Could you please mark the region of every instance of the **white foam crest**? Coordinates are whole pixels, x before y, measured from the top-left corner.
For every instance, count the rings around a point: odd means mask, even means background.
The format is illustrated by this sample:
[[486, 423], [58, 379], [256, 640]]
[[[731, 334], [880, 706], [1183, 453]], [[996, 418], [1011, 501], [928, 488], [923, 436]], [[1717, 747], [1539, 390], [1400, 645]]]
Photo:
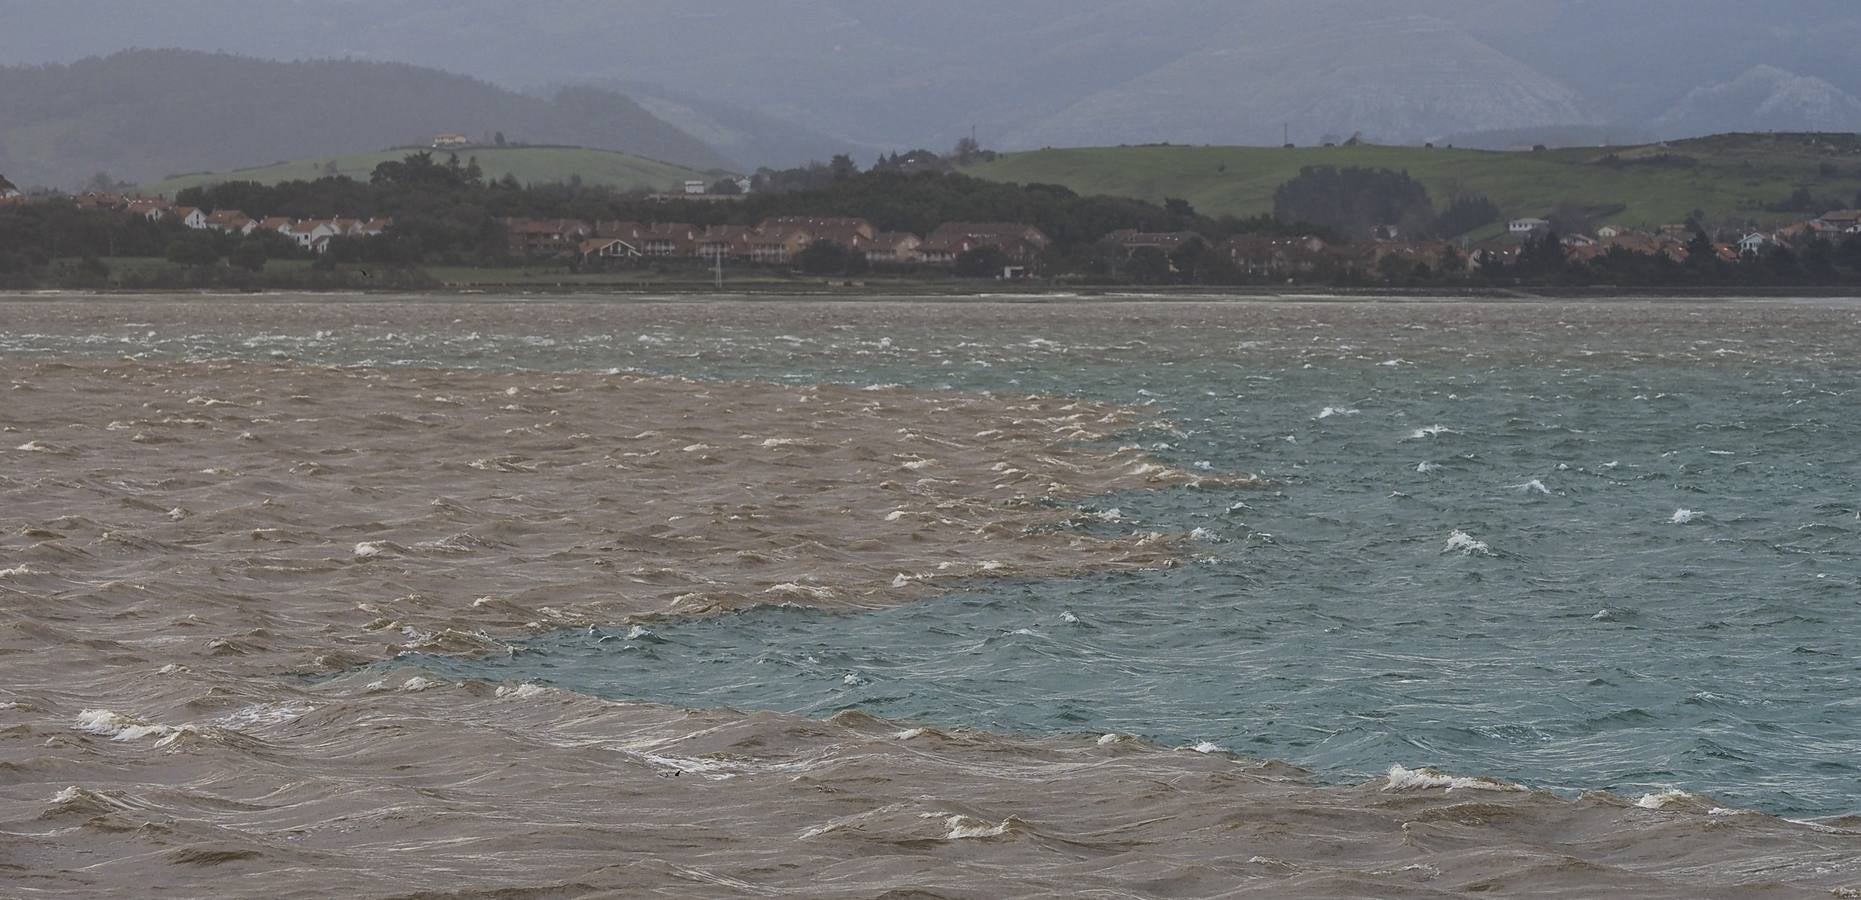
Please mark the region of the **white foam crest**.
[[946, 840], [986, 839], [1004, 836], [1012, 829], [1016, 820], [1011, 818], [998, 824], [993, 824], [967, 816], [956, 815], [948, 817], [945, 821], [945, 825], [949, 830]]
[[249, 729], [285, 724], [294, 721], [314, 711], [315, 707], [308, 704], [296, 703], [271, 703], [248, 706], [215, 720], [212, 724], [230, 730], [243, 732]]
[[1682, 804], [1690, 802], [1699, 802], [1701, 798], [1682, 790], [1671, 788], [1655, 793], [1647, 793], [1640, 797], [1635, 804], [1639, 808], [1651, 810], [1661, 810], [1671, 805]]
[[1214, 743], [1209, 741], [1204, 741], [1195, 745], [1192, 749], [1196, 752], [1202, 754], [1213, 754], [1226, 753], [1225, 749]]
[[627, 641], [635, 641], [654, 636], [654, 632], [642, 625], [635, 624], [631, 626], [626, 637]]
[[1355, 416], [1360, 415], [1360, 411], [1354, 408], [1342, 407], [1333, 407], [1327, 406], [1315, 417], [1320, 420], [1343, 416]]
[[1486, 543], [1476, 539], [1464, 531], [1456, 530], [1451, 533], [1447, 541], [1444, 553], [1457, 552], [1467, 556], [1483, 555], [1489, 556], [1493, 555], [1490, 546]]
[[360, 542], [353, 547], [353, 557], [359, 560], [374, 559], [385, 555], [388, 549], [387, 542]]
[[1408, 437], [1412, 440], [1423, 440], [1447, 434], [1458, 434], [1454, 430], [1440, 425], [1433, 425], [1415, 429]]
[[105, 709], [87, 709], [80, 712], [74, 724], [78, 730], [95, 735], [106, 737], [113, 741], [130, 742], [153, 736], [159, 739], [158, 746], [167, 742], [179, 734], [192, 730], [190, 726], [175, 727], [146, 721]]
[[530, 683], [525, 683], [516, 686], [504, 685], [497, 688], [495, 696], [501, 699], [531, 700], [549, 694], [549, 689], [541, 685]]
[[1690, 523], [1697, 519], [1701, 514], [1694, 510], [1682, 508], [1675, 511], [1670, 520], [1670, 524], [1681, 525]]
[[835, 599], [836, 595], [832, 589], [826, 587], [807, 585], [790, 582], [775, 585], [763, 591], [764, 594], [797, 597], [818, 601], [827, 601]]
[[402, 683], [398, 689], [402, 692], [409, 693], [415, 693], [441, 686], [443, 682], [421, 676], [415, 676]]
[[1441, 471], [1445, 468], [1441, 465], [1428, 461], [1423, 461], [1417, 465], [1415, 471], [1420, 474], [1429, 474]]
[[1534, 479], [1522, 484], [1514, 485], [1512, 489], [1521, 493], [1543, 495], [1547, 496], [1553, 493], [1541, 480]]
[[1431, 768], [1412, 770], [1397, 764], [1391, 766], [1387, 776], [1387, 783], [1382, 791], [1393, 792], [1442, 788], [1450, 792], [1457, 790], [1476, 790], [1502, 792], [1529, 792], [1525, 787], [1491, 778], [1452, 776]]
[[22, 577], [39, 574], [24, 563], [15, 567], [0, 569], [0, 579], [18, 577]]
[[1190, 540], [1205, 543], [1222, 543], [1222, 538], [1214, 532], [1206, 528], [1198, 527], [1191, 532], [1189, 536]]
[[923, 728], [914, 728], [894, 733], [893, 738], [900, 741], [909, 741], [922, 737], [928, 733], [927, 729]]

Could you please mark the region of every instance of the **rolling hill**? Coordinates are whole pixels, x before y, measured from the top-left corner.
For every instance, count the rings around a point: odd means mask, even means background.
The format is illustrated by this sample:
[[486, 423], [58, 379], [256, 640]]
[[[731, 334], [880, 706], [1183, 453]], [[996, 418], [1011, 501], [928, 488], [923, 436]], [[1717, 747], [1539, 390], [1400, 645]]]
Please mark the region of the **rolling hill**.
[[[717, 176], [695, 169], [617, 152], [577, 148], [485, 147], [458, 151], [461, 159], [476, 158], [488, 178], [500, 178], [508, 174], [525, 183], [558, 182], [578, 175], [585, 183], [624, 189], [670, 190], [678, 188], [685, 180], [702, 179], [709, 183]], [[231, 181], [252, 181], [270, 185], [289, 180], [312, 180], [335, 173], [365, 182], [379, 163], [401, 159], [415, 150], [405, 149], [320, 157], [223, 172], [183, 175], [142, 186], [145, 192], [171, 197], [187, 188]], [[446, 151], [435, 151], [437, 157], [444, 160]]]
[[182, 51], [130, 51], [70, 64], [0, 69], [0, 170], [19, 183], [71, 188], [100, 172], [131, 182], [149, 182], [180, 172], [231, 168], [425, 142], [438, 133], [459, 133], [475, 138], [501, 132], [520, 143], [596, 147], [703, 169], [734, 168], [733, 163], [696, 138], [657, 118], [622, 94], [588, 88], [564, 89], [548, 99], [523, 95], [467, 77], [405, 65], [335, 60], [283, 63], [236, 56]]
[[1509, 216], [1542, 215], [1564, 202], [1593, 207], [1624, 205], [1610, 221], [1631, 226], [1651, 226], [1682, 221], [1696, 208], [1712, 217], [1780, 221], [1793, 215], [1765, 210], [1803, 188], [1811, 192], [1819, 206], [1852, 206], [1861, 187], [1861, 138], [1855, 135], [1749, 134], [1728, 135], [1640, 147], [1567, 149], [1533, 153], [1379, 146], [1281, 149], [1277, 148], [1152, 146], [1037, 151], [1005, 155], [965, 170], [971, 175], [1000, 182], [1060, 184], [1084, 194], [1105, 194], [1155, 200], [1186, 198], [1202, 213], [1244, 216], [1272, 212], [1274, 190], [1310, 165], [1381, 167], [1406, 171], [1425, 184], [1438, 207], [1455, 194], [1486, 194]]

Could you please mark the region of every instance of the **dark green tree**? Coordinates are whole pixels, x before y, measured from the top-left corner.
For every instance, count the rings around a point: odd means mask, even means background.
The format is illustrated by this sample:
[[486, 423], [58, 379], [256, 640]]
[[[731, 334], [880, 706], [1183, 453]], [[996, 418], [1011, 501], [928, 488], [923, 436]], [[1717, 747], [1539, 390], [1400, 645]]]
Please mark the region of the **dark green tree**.
[[188, 235], [172, 241], [166, 248], [165, 257], [171, 263], [188, 266], [209, 266], [218, 263], [222, 257], [214, 241], [205, 235]]
[[1131, 253], [1125, 265], [1125, 272], [1131, 280], [1141, 284], [1162, 284], [1170, 282], [1175, 274], [1169, 256], [1157, 247], [1138, 247]]
[[263, 271], [270, 255], [262, 241], [248, 239], [240, 242], [229, 256], [230, 265], [253, 272]]
[[959, 276], [969, 278], [999, 278], [1012, 263], [1007, 254], [998, 247], [990, 245], [975, 248], [958, 255], [954, 262], [954, 272]]

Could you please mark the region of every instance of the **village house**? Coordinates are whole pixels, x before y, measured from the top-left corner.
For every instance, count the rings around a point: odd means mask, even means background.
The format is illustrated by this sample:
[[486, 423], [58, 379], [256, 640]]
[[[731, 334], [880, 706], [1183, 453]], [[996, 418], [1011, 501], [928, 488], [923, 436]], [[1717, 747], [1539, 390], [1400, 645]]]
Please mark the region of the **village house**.
[[1318, 269], [1327, 246], [1325, 241], [1313, 236], [1292, 237], [1257, 235], [1243, 235], [1232, 238], [1220, 248], [1238, 269], [1249, 275], [1259, 277], [1283, 277], [1312, 272]]
[[1861, 210], [1849, 209], [1826, 212], [1808, 224], [1810, 229], [1821, 236], [1861, 234]]
[[238, 210], [217, 210], [206, 217], [207, 228], [223, 233], [234, 233], [242, 235], [248, 235], [257, 228], [258, 223]]
[[1605, 225], [1597, 229], [1596, 237], [1600, 240], [1608, 240], [1618, 237], [1623, 234], [1622, 230], [1612, 225]]
[[586, 222], [565, 219], [537, 220], [514, 218], [499, 219], [506, 232], [508, 250], [512, 256], [524, 258], [541, 258], [562, 255], [577, 248], [580, 242], [594, 233]]
[[919, 249], [923, 262], [934, 264], [950, 264], [963, 254], [987, 247], [999, 249], [1012, 263], [1025, 264], [1039, 257], [1052, 243], [1051, 239], [1037, 228], [1013, 223], [957, 223], [943, 224], [923, 241]]
[[198, 208], [177, 206], [169, 210], [169, 215], [191, 230], [207, 230], [209, 226], [206, 213]]
[[1111, 232], [1099, 241], [1100, 247], [1117, 251], [1128, 257], [1138, 249], [1148, 248], [1171, 254], [1192, 242], [1198, 241], [1207, 246], [1208, 240], [1194, 231], [1167, 232], [1163, 233], [1141, 232], [1132, 228]]
[[443, 133], [434, 136], [430, 145], [435, 149], [452, 149], [464, 147], [471, 145], [471, 139], [464, 135], [453, 133]]
[[711, 226], [704, 229], [697, 242], [697, 253], [701, 258], [709, 260], [745, 258], [749, 255], [750, 238], [755, 230], [746, 226]]
[[1511, 220], [1508, 224], [1508, 232], [1515, 236], [1521, 236], [1530, 235], [1549, 230], [1551, 226], [1551, 221], [1540, 218], [1529, 217]]
[[747, 257], [750, 261], [762, 263], [787, 263], [817, 240], [809, 229], [796, 225], [775, 225], [770, 227], [758, 227], [747, 236]]
[[915, 263], [922, 260], [918, 250], [924, 242], [917, 235], [906, 232], [878, 232], [873, 237], [865, 251], [869, 262], [875, 265], [902, 265]]
[[1759, 255], [1774, 242], [1771, 236], [1758, 232], [1752, 232], [1744, 236], [1735, 245], [1742, 256], [1755, 256]]
[[636, 246], [620, 238], [594, 238], [580, 242], [578, 256], [585, 262], [591, 260], [607, 260], [637, 258], [643, 255]]

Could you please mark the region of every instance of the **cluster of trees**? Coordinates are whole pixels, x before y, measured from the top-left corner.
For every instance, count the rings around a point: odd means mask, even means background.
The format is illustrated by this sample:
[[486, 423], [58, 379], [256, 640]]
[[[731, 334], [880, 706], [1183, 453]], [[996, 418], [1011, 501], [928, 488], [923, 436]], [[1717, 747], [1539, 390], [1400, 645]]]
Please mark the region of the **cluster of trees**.
[[237, 208], [252, 216], [394, 218], [395, 249], [384, 262], [497, 265], [508, 262], [505, 238], [496, 220], [507, 217], [596, 221], [674, 221], [702, 225], [751, 225], [773, 216], [851, 216], [869, 219], [880, 229], [926, 234], [948, 221], [1000, 221], [1035, 225], [1053, 238], [1062, 254], [1089, 248], [1108, 232], [1130, 228], [1152, 231], [1194, 230], [1215, 241], [1230, 235], [1292, 228], [1268, 217], [1249, 219], [1205, 217], [1181, 199], [1160, 205], [1126, 198], [1081, 195], [1061, 186], [1037, 184], [1022, 186], [982, 180], [938, 168], [877, 167], [864, 172], [849, 158], [777, 172], [757, 173], [754, 193], [735, 203], [667, 200], [577, 182], [525, 185], [508, 176], [490, 180], [472, 160], [421, 153], [380, 165], [367, 183], [339, 176], [269, 185], [235, 181], [183, 191], [177, 202], [209, 209]]
[[1275, 190], [1274, 216], [1283, 223], [1315, 223], [1356, 240], [1368, 239], [1376, 230], [1391, 230], [1408, 239], [1457, 237], [1498, 220], [1500, 208], [1485, 196], [1454, 197], [1447, 209], [1438, 214], [1425, 186], [1406, 173], [1384, 168], [1313, 166], [1302, 169], [1299, 175]]

